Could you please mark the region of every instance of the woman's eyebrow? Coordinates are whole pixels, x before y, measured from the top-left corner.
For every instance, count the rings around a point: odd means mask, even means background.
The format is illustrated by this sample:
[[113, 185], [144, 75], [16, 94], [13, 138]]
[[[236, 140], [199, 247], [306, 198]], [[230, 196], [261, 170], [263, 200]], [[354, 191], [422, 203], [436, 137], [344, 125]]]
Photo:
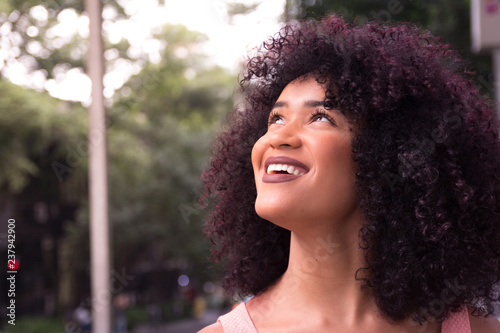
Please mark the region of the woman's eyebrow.
[[283, 101], [278, 101], [273, 105], [272, 109], [284, 107], [287, 107], [288, 105], [288, 103]]
[[[308, 100], [303, 103], [304, 107], [311, 108], [315, 108], [324, 106], [325, 102], [324, 100]], [[284, 101], [278, 101], [273, 105], [272, 109], [284, 107], [288, 107], [288, 102]]]
[[324, 100], [309, 100], [305, 102], [304, 101], [304, 106], [309, 108], [313, 108], [322, 107], [324, 106], [325, 102]]

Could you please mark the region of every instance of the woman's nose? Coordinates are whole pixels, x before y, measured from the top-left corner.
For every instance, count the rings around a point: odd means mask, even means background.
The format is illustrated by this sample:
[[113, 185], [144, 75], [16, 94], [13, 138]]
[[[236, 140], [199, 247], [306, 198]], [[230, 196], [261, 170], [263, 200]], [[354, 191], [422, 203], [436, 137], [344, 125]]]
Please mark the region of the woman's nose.
[[269, 141], [270, 146], [274, 148], [297, 148], [301, 146], [302, 142], [299, 133], [299, 129], [292, 123], [288, 123], [277, 129], [276, 129], [270, 134]]

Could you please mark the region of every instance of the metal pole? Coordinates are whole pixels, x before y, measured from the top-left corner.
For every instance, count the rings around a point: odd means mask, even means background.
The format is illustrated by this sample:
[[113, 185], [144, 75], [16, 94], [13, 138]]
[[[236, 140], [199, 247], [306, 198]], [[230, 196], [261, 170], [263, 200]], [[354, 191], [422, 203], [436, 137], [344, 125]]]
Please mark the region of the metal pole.
[[105, 113], [103, 91], [103, 75], [104, 71], [102, 29], [102, 7], [101, 0], [85, 0], [85, 7], [89, 17], [90, 27], [87, 61], [87, 70], [92, 83], [92, 100], [89, 110], [89, 189], [90, 211], [90, 240], [91, 262], [92, 316], [92, 332], [97, 333], [109, 333], [111, 329], [111, 300], [112, 296], [110, 286], [110, 251], [108, 209], [107, 166]]
[[498, 113], [498, 117], [500, 118], [500, 47], [495, 49], [494, 49], [492, 54], [493, 56], [493, 62], [494, 80], [494, 84], [496, 93], [496, 97]]

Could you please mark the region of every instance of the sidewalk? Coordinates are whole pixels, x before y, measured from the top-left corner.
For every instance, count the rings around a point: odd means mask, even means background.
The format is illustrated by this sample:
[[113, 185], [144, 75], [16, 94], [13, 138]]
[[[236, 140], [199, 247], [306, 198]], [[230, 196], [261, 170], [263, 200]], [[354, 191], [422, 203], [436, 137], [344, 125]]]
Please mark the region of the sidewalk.
[[170, 323], [165, 324], [161, 324], [155, 328], [151, 326], [147, 325], [140, 325], [134, 328], [130, 333], [195, 333], [204, 327], [216, 322], [218, 316], [222, 314], [219, 311], [208, 309], [203, 317], [198, 319], [189, 319], [181, 320]]

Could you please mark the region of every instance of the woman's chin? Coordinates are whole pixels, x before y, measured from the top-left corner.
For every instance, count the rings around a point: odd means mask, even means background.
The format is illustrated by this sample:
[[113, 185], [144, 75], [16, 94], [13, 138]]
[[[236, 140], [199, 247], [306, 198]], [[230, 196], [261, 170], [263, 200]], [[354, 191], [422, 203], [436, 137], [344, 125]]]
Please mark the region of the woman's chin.
[[292, 230], [294, 221], [299, 217], [289, 209], [285, 208], [283, 204], [279, 205], [273, 205], [268, 202], [264, 204], [260, 204], [256, 201], [256, 213], [262, 218], [276, 225], [288, 230]]

